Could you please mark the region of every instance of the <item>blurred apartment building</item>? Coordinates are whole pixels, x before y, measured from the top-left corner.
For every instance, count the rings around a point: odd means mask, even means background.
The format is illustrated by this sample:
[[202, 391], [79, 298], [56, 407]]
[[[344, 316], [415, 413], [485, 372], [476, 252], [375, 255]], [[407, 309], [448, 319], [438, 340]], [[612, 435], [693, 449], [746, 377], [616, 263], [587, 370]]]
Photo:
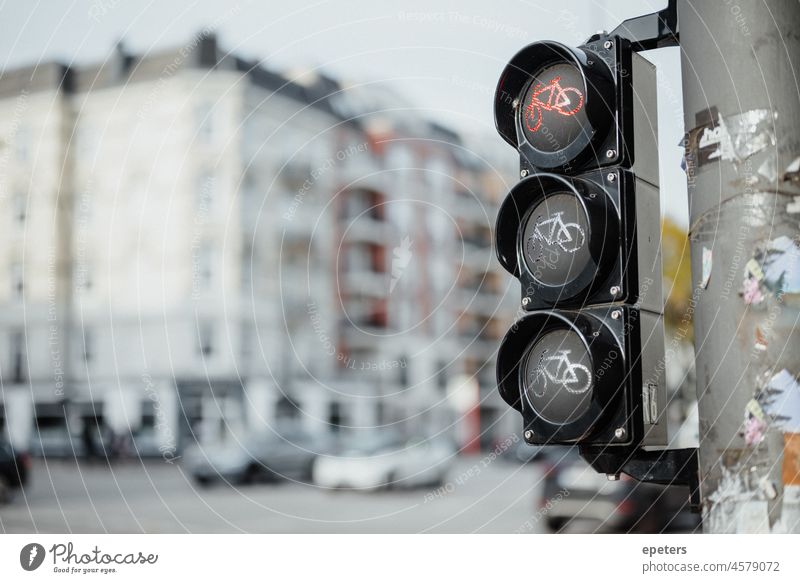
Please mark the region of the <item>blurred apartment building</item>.
[[465, 374], [477, 378], [481, 391], [475, 398], [484, 446], [512, 430], [513, 422], [495, 396], [493, 355], [513, 313], [515, 292], [491, 253], [494, 210], [507, 189], [508, 166], [498, 170], [495, 153], [476, 151], [452, 131], [427, 121], [391, 93], [367, 86], [349, 87], [317, 73], [285, 75], [220, 50], [213, 36], [200, 36], [178, 50], [132, 55], [120, 47], [101, 64], [70, 68], [51, 62], [4, 72], [0, 77], [0, 212], [4, 222], [0, 252], [0, 427], [14, 442], [53, 453], [80, 453], [84, 426], [126, 437], [142, 454], [175, 453], [193, 440], [215, 441], [291, 418], [311, 428], [388, 427], [427, 435], [456, 432], [459, 414], [447, 392], [453, 379]]

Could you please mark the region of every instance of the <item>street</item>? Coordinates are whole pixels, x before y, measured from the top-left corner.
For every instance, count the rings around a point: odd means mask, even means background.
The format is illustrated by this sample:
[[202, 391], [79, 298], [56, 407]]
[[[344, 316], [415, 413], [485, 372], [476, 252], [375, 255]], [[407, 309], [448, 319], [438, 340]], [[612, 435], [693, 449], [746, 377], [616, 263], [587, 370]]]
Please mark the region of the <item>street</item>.
[[111, 466], [64, 460], [34, 460], [31, 484], [10, 505], [0, 506], [0, 533], [84, 533], [97, 532], [120, 533], [383, 533], [542, 532], [544, 525], [532, 520], [541, 486], [541, 471], [536, 464], [521, 465], [478, 457], [462, 457], [456, 461], [445, 484], [437, 489], [398, 490], [377, 492], [327, 491], [310, 485], [284, 482], [231, 487], [221, 483], [208, 488], [199, 488], [178, 464], [169, 464], [159, 460], [131, 461]]

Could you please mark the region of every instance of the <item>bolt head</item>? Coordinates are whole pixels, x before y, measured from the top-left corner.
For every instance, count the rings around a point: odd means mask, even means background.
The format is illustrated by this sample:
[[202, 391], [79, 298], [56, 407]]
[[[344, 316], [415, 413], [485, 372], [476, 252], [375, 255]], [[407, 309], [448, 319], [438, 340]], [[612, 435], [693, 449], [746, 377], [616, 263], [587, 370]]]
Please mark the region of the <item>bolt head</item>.
[[615, 438], [620, 439], [624, 438], [626, 434], [626, 431], [624, 427], [618, 427], [617, 429], [616, 427], [614, 434]]
[[529, 297], [526, 297], [522, 298], [522, 304], [523, 306], [527, 306], [530, 302], [530, 298]]
[[613, 149], [608, 149], [606, 152], [606, 157], [610, 159], [615, 157], [616, 155], [616, 151]]
[[614, 310], [611, 314], [612, 319], [617, 320], [621, 317], [622, 314], [620, 310]]
[[523, 169], [522, 171], [521, 169], [520, 175], [521, 177], [525, 177], [527, 176], [529, 172], [527, 169]]
[[615, 182], [616, 180], [616, 174], [612, 173], [608, 173], [606, 177], [609, 182]]
[[533, 432], [530, 430], [526, 430], [524, 433], [524, 437], [526, 441], [531, 441], [533, 438]]
[[608, 49], [612, 48], [613, 44], [611, 41], [605, 41], [603, 45], [604, 49]]
[[619, 286], [612, 286], [610, 289], [610, 293], [615, 296], [619, 294], [621, 290]]

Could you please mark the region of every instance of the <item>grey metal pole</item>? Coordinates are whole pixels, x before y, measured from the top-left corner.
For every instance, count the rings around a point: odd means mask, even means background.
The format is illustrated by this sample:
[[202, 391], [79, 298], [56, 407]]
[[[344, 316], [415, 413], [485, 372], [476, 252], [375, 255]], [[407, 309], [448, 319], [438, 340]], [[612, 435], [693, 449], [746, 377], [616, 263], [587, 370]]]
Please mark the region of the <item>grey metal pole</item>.
[[800, 532], [800, 385], [796, 382], [800, 371], [800, 200], [800, 119], [800, 6], [796, 0], [726, 0], [722, 1], [680, 0], [678, 6], [682, 65], [693, 284], [692, 308], [694, 319], [700, 425], [700, 470], [705, 532]]

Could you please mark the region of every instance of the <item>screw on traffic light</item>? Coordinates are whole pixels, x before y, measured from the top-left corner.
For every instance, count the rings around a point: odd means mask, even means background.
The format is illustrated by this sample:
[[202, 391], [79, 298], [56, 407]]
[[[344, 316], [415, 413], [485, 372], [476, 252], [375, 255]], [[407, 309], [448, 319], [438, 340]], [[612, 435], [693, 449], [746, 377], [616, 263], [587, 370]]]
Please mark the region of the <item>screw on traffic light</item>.
[[526, 441], [538, 444], [579, 444], [584, 452], [617, 448], [627, 451], [643, 446], [667, 445], [661, 276], [660, 233], [656, 123], [656, 78], [653, 66], [633, 51], [630, 40], [612, 35], [597, 37], [576, 49], [554, 42], [535, 42], [516, 54], [502, 72], [495, 96], [495, 121], [499, 134], [519, 152], [521, 181], [512, 188], [499, 209], [496, 226], [496, 252], [501, 265], [521, 282], [523, 315], [503, 339], [498, 355], [497, 374], [500, 397], [521, 413]]

